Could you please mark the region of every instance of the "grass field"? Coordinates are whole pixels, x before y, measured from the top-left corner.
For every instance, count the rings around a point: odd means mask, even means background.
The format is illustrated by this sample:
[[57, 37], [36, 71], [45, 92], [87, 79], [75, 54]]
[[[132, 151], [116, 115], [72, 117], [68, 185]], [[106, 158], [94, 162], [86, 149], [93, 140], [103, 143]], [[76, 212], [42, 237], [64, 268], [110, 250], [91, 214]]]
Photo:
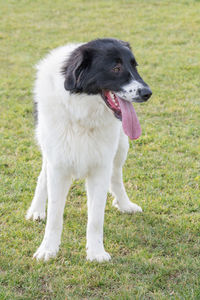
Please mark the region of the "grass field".
[[[115, 0], [90, 1], [40, 0], [0, 0], [0, 102], [0, 123], [1, 145], [0, 165], [1, 169], [0, 204], [0, 224], [1, 228], [0, 245], [0, 299], [170, 299], [200, 299], [200, 208], [199, 175], [200, 89], [200, 1], [184, 0], [177, 1], [171, 0]], [[142, 126], [143, 136], [135, 142], [130, 142], [130, 151], [124, 170], [124, 178], [126, 187], [131, 200], [143, 207], [143, 214], [133, 215], [121, 214], [111, 207], [112, 198], [108, 196], [105, 219], [105, 248], [112, 256], [112, 262], [100, 264], [85, 262], [86, 203], [86, 195], [83, 181], [74, 182], [67, 200], [64, 217], [64, 228], [61, 247], [57, 258], [46, 263], [33, 261], [32, 256], [42, 240], [45, 226], [44, 222], [25, 221], [25, 214], [31, 202], [41, 165], [41, 156], [34, 140], [34, 128], [32, 112], [32, 87], [35, 74], [34, 65], [48, 50], [72, 41], [87, 41], [99, 37], [116, 37], [130, 42], [139, 63], [139, 71], [152, 88], [154, 97], [146, 104], [135, 106]]]

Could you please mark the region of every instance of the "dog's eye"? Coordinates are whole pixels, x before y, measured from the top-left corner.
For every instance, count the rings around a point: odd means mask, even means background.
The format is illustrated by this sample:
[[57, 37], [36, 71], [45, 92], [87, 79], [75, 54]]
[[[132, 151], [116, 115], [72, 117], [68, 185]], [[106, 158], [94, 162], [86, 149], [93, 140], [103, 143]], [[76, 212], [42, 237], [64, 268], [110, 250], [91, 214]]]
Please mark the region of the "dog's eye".
[[113, 72], [118, 73], [121, 71], [121, 67], [122, 66], [119, 65], [115, 66], [112, 70]]

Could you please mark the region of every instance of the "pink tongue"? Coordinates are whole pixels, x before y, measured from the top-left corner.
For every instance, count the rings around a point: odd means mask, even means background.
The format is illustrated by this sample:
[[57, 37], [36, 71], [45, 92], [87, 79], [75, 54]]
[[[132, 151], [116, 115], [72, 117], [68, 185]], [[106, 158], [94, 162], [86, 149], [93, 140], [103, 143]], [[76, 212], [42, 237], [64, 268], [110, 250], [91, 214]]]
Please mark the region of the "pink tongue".
[[119, 102], [122, 114], [122, 121], [123, 129], [126, 135], [128, 135], [130, 139], [138, 139], [141, 135], [141, 129], [140, 124], [133, 106], [132, 103], [125, 100], [123, 100], [118, 97], [118, 102]]

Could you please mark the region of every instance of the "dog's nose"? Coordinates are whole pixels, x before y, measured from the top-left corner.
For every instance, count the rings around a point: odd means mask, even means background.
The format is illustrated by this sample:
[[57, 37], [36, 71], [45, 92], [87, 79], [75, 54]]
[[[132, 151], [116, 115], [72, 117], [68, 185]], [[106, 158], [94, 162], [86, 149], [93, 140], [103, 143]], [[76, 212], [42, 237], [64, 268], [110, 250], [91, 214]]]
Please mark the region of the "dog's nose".
[[140, 88], [138, 89], [138, 93], [142, 100], [147, 101], [151, 96], [152, 94], [152, 90], [151, 92], [150, 88], [144, 87], [146, 88]]

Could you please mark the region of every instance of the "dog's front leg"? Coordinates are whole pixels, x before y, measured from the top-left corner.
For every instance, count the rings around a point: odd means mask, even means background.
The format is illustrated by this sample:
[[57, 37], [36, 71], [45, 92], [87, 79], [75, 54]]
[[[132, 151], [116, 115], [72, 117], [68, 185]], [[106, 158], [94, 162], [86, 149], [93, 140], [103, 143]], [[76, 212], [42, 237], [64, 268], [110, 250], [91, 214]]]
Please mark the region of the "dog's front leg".
[[59, 249], [63, 224], [63, 214], [67, 193], [69, 189], [71, 181], [66, 175], [63, 169], [59, 167], [54, 167], [48, 164], [47, 167], [47, 178], [48, 200], [48, 204], [47, 221], [44, 238], [40, 246], [34, 255], [34, 258], [47, 260], [52, 257], [55, 257]]
[[110, 177], [110, 170], [106, 169], [98, 168], [91, 173], [86, 182], [88, 202], [88, 213], [87, 236], [87, 243], [86, 247], [87, 251], [87, 259], [91, 261], [95, 260], [101, 262], [110, 260], [110, 255], [104, 250], [103, 239], [103, 232], [104, 214], [106, 202], [109, 183]]

